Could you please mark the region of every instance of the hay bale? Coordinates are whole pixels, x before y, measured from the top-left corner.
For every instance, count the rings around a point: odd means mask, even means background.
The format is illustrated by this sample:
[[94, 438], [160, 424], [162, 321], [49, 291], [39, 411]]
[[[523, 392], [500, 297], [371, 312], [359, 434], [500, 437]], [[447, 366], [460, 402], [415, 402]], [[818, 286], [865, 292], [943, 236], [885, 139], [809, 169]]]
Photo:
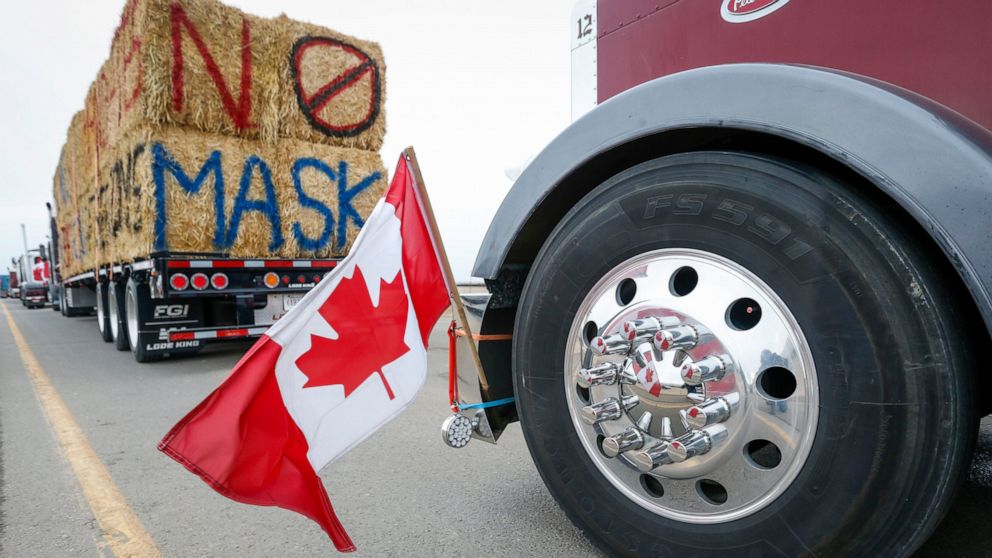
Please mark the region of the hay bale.
[[71, 243], [78, 233], [72, 229], [72, 216], [76, 214], [74, 197], [70, 191], [66, 150], [64, 146], [60, 153], [53, 180], [52, 198], [57, 209], [55, 213], [55, 225], [59, 235], [59, 243], [55, 248], [59, 253], [59, 260], [61, 267], [61, 272], [68, 275], [78, 267]]
[[132, 130], [144, 126], [177, 126], [275, 143], [279, 138], [294, 138], [317, 143], [373, 150], [380, 149], [385, 131], [384, 98], [384, 64], [379, 46], [317, 26], [295, 22], [285, 17], [266, 19], [249, 15], [214, 0], [128, 0], [112, 44], [110, 56], [94, 82], [88, 100], [88, 111], [96, 115], [98, 150], [117, 143]]
[[277, 19], [283, 39], [275, 62], [281, 83], [289, 89], [279, 94], [279, 135], [321, 143], [331, 141], [335, 144], [371, 150], [379, 150], [385, 133], [385, 62], [378, 44], [355, 39], [320, 26], [293, 20], [284, 16]]
[[[87, 93], [84, 109], [73, 118], [54, 179], [59, 228], [67, 231], [63, 251], [64, 273], [78, 273], [103, 265], [144, 257], [158, 251], [217, 253], [248, 257], [330, 257], [344, 254], [385, 187], [385, 172], [377, 153], [385, 134], [384, 93], [384, 62], [378, 45], [284, 17], [265, 19], [248, 15], [213, 0], [128, 0], [107, 59]], [[243, 175], [248, 174], [246, 190], [239, 195]], [[219, 180], [223, 181], [223, 194], [215, 200]]]
[[81, 111], [73, 117], [67, 133], [67, 141], [63, 148], [55, 175], [56, 189], [54, 198], [57, 206], [57, 221], [62, 237], [62, 246], [60, 256], [63, 265], [64, 273], [73, 274], [81, 272], [90, 266], [92, 256], [88, 242], [91, 237], [91, 207], [82, 200], [88, 192], [87, 188], [93, 184], [94, 178], [90, 161], [85, 126], [86, 114]]
[[343, 256], [386, 187], [386, 174], [378, 153], [289, 140], [273, 145], [249, 139], [187, 131], [179, 128], [148, 128], [137, 129], [115, 147], [115, 157], [102, 168], [96, 202], [96, 229], [104, 231], [99, 252], [100, 264], [138, 259], [160, 251], [225, 254], [237, 257], [286, 257], [301, 258]]

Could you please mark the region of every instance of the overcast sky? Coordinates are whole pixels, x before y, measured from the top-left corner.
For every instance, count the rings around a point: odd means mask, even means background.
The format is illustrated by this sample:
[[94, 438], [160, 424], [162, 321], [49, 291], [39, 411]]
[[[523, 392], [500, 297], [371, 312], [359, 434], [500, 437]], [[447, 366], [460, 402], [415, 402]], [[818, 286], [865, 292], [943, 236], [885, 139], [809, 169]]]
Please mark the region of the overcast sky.
[[[468, 280], [475, 255], [490, 220], [511, 184], [504, 171], [523, 164], [569, 123], [569, 43], [571, 0], [476, 2], [467, 1], [303, 0], [226, 0], [230, 4], [263, 17], [285, 14], [382, 44], [387, 64], [387, 134], [381, 154], [390, 173], [402, 148], [411, 143], [416, 148], [456, 277]], [[50, 200], [54, 170], [71, 115], [81, 109], [85, 92], [106, 57], [124, 0], [40, 0], [5, 2], [5, 30], [0, 36], [0, 68], [4, 77], [0, 97], [0, 271], [22, 250], [20, 223], [25, 223], [30, 247], [45, 241], [48, 230], [44, 203]]]

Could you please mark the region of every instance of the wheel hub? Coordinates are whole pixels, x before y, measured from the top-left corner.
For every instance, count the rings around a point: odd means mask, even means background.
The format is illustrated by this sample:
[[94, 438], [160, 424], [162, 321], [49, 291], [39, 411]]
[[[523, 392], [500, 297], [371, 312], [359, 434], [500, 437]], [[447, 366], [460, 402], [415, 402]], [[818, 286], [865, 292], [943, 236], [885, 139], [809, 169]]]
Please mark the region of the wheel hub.
[[713, 254], [690, 250], [662, 250], [637, 257], [613, 269], [589, 292], [574, 320], [566, 360], [566, 391], [575, 428], [590, 457], [615, 487], [641, 505], [658, 514], [689, 522], [708, 523], [733, 520], [760, 509], [787, 488], [806, 459], [815, 429], [817, 393], [812, 358], [797, 323], [775, 293], [758, 278], [732, 261]]

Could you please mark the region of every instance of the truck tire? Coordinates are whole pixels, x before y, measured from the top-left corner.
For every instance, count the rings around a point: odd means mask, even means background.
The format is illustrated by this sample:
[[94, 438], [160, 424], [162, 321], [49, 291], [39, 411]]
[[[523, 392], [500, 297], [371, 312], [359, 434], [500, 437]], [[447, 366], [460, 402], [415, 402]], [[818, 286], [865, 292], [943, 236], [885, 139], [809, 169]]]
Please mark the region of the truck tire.
[[104, 342], [110, 342], [114, 340], [111, 332], [110, 318], [108, 310], [108, 284], [105, 282], [98, 282], [96, 286], [96, 297], [97, 301], [96, 310], [96, 314], [98, 329]]
[[149, 285], [137, 282], [134, 277], [130, 277], [127, 282], [125, 297], [125, 309], [126, 333], [132, 354], [137, 362], [144, 363], [158, 360], [160, 356], [147, 350], [146, 343], [142, 340], [140, 332], [142, 321], [146, 318], [144, 310], [148, 307], [150, 296]]
[[597, 187], [571, 210], [545, 242], [526, 280], [517, 313], [514, 337], [514, 379], [518, 410], [529, 451], [548, 488], [572, 521], [601, 547], [619, 555], [686, 556], [907, 556], [917, 549], [943, 517], [968, 464], [978, 422], [974, 406], [966, 303], [923, 248], [923, 243], [863, 195], [816, 169], [762, 156], [714, 151], [665, 156], [626, 170]]
[[108, 317], [110, 325], [110, 330], [115, 348], [120, 351], [126, 351], [130, 349], [126, 329], [126, 322], [124, 293], [124, 289], [118, 281], [111, 280], [108, 284]]

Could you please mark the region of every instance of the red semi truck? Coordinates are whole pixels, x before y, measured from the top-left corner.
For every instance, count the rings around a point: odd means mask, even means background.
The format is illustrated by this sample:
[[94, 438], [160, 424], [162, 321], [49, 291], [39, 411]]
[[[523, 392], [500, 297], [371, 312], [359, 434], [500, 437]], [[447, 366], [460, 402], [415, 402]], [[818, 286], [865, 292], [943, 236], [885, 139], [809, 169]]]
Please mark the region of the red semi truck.
[[678, 556], [906, 556], [917, 549], [942, 519], [969, 464], [979, 419], [992, 410], [989, 375], [979, 366], [992, 337], [992, 64], [988, 33], [992, 2], [965, 0], [952, 3], [842, 0], [585, 0], [576, 7], [572, 26], [573, 108], [578, 118], [523, 170], [495, 216], [476, 260], [474, 275], [485, 279], [491, 294], [467, 299], [483, 372], [478, 380], [471, 366], [459, 366], [457, 415], [445, 423], [444, 440], [458, 447], [470, 436], [495, 443], [507, 424], [518, 420], [537, 468], [562, 509], [600, 546], [616, 554]]

